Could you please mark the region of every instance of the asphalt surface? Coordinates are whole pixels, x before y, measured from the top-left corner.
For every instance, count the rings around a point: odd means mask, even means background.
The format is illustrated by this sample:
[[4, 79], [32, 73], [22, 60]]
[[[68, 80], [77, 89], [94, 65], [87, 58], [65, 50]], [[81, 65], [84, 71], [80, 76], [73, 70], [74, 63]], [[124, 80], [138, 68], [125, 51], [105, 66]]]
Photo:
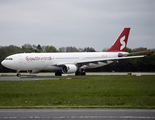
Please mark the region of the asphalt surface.
[[[0, 82], [1, 81], [20, 81], [33, 80], [31, 81], [36, 80], [59, 80], [59, 78], [28, 78], [23, 76], [19, 77], [16, 77], [16, 73], [0, 73], [0, 76], [3, 75], [10, 75], [14, 77], [0, 77]], [[85, 74], [88, 75], [93, 75], [91, 76], [96, 75], [104, 75], [102, 76], [109, 75], [128, 75], [128, 73], [124, 72], [89, 72]], [[55, 73], [43, 73], [33, 74], [25, 73], [21, 73], [21, 75], [29, 75], [44, 76], [55, 76]], [[129, 72], [133, 75], [139, 76], [146, 75], [155, 75], [155, 73], [147, 72], [137, 73], [133, 72], [135, 73]], [[76, 74], [63, 74], [63, 76], [73, 76]]]
[[[128, 75], [128, 73], [131, 73], [133, 75], [138, 75], [136, 76], [143, 75], [155, 75], [155, 72], [86, 72], [86, 75]], [[43, 72], [36, 74], [22, 73], [20, 74], [23, 75], [29, 75], [44, 76], [55, 76], [55, 73], [41, 73]], [[0, 73], [0, 75], [11, 75], [16, 76], [16, 73]], [[62, 74], [65, 76], [72, 76], [76, 74], [74, 74]]]
[[[0, 73], [0, 75], [12, 75], [9, 77], [0, 77], [0, 81], [21, 81], [32, 80], [30, 81], [37, 80], [59, 80], [59, 78], [27, 78], [26, 76], [16, 77], [16, 73]], [[96, 75], [104, 75], [102, 76], [111, 75], [128, 75], [128, 73], [124, 72], [89, 72], [85, 74], [89, 75], [93, 75], [91, 76]], [[140, 73], [132, 73], [130, 74], [138, 76], [147, 75], [155, 75], [155, 73], [147, 72], [144, 72]], [[41, 73], [37, 74], [33, 74], [31, 75], [42, 76], [55, 76], [55, 73]], [[74, 76], [74, 74], [65, 74], [62, 76]], [[21, 75], [30, 75], [32, 74], [26, 73], [21, 73]]]
[[30, 80], [30, 81], [43, 80], [59, 80], [59, 78], [33, 78], [19, 77], [0, 77], [0, 81], [25, 81]]
[[23, 119], [44, 119], [50, 119], [54, 120], [61, 119], [65, 120], [72, 119], [76, 120], [83, 119], [95, 119], [114, 120], [120, 119], [123, 120], [138, 120], [136, 119], [143, 120], [150, 120], [155, 119], [155, 110], [151, 109], [0, 109], [0, 119], [12, 119], [16, 120]]

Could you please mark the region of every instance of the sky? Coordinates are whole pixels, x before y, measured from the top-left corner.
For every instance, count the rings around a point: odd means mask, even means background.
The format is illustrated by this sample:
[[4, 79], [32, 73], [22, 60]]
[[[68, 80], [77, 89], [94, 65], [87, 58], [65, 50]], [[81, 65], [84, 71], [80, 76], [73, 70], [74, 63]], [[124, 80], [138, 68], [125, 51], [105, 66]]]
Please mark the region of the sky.
[[132, 49], [141, 47], [145, 47], [149, 49], [155, 48], [155, 0], [0, 0], [0, 46], [4, 46], [15, 45], [20, 47], [25, 44], [38, 45], [50, 45], [54, 46], [58, 49], [61, 47], [73, 46], [79, 48], [92, 47], [97, 51], [101, 51], [106, 48], [110, 48], [113, 43], [125, 27], [129, 27], [131, 28], [129, 37], [127, 47]]

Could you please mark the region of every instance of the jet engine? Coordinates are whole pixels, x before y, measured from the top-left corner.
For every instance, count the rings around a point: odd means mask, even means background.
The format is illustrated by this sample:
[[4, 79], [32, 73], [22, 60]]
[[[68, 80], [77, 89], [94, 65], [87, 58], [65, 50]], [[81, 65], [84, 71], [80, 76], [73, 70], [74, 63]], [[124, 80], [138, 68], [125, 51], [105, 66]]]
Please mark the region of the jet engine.
[[118, 57], [123, 57], [124, 56], [121, 52], [120, 54], [119, 52]]
[[71, 73], [75, 73], [77, 70], [77, 66], [73, 64], [67, 64], [63, 66], [62, 68], [62, 72], [65, 74], [68, 73], [66, 74]]
[[26, 71], [30, 74], [36, 74], [40, 72], [40, 70], [28, 70]]

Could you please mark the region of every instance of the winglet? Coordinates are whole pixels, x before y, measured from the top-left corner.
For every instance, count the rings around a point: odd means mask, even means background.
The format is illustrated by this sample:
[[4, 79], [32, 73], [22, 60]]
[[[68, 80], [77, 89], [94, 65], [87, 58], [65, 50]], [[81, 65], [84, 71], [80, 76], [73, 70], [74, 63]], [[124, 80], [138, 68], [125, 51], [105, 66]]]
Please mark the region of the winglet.
[[124, 29], [114, 43], [109, 50], [105, 51], [108, 52], [125, 52], [125, 51], [127, 44], [129, 34], [130, 30], [130, 28], [124, 28]]
[[145, 56], [149, 56], [153, 54], [155, 52], [153, 51], [152, 51]]

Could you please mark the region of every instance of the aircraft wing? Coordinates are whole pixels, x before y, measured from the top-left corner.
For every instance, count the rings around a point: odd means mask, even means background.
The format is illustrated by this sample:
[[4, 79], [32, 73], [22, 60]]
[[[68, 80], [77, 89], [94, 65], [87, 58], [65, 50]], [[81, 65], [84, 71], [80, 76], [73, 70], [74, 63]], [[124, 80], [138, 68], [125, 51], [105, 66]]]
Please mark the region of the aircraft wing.
[[123, 59], [137, 58], [145, 57], [145, 55], [141, 55], [143, 56], [134, 56], [126, 57], [122, 57], [108, 58], [94, 59], [87, 60], [83, 60], [76, 62], [80, 64], [81, 63], [87, 63], [100, 62], [109, 61], [113, 61]]
[[146, 57], [147, 56], [151, 56], [149, 55], [153, 54], [153, 50], [152, 52], [148, 53], [150, 54], [138, 56], [133, 56], [121, 57], [107, 58], [102, 58], [90, 59], [86, 59], [72, 62], [61, 62], [56, 64], [57, 66], [61, 66], [67, 64], [80, 64], [91, 63], [100, 62], [109, 61], [113, 61], [123, 59], [139, 58]]
[[134, 56], [122, 57], [108, 58], [92, 59], [88, 60], [82, 60], [77, 62], [78, 64], [82, 63], [86, 63], [99, 62], [109, 61], [113, 61], [123, 59], [127, 59], [136, 58], [140, 58], [149, 56], [153, 54], [153, 51], [147, 54], [148, 55]]
[[144, 57], [146, 56], [144, 55], [140, 56], [136, 56], [126, 57], [122, 57], [108, 58], [102, 58], [98, 59], [100, 58], [92, 59], [87, 59], [74, 62], [61, 62], [53, 65], [60, 66], [67, 64], [80, 64], [91, 63], [100, 62], [109, 61], [113, 61], [123, 59], [135, 58], [139, 58]]

